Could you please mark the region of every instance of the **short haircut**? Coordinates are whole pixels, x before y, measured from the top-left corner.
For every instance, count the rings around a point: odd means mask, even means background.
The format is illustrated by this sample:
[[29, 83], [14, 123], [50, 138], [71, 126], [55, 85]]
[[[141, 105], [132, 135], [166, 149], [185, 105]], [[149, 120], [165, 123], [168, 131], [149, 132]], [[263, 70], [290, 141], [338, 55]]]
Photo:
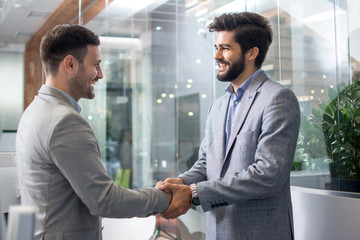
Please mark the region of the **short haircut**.
[[259, 51], [258, 55], [255, 61], [255, 66], [259, 68], [261, 67], [265, 59], [267, 52], [272, 41], [273, 35], [270, 23], [266, 18], [258, 14], [249, 12], [243, 12], [239, 13], [226, 13], [219, 16], [214, 19], [212, 23], [208, 27], [210, 32], [217, 31], [228, 31], [234, 33], [234, 40], [240, 45], [243, 55], [250, 49], [254, 47], [258, 47]]
[[41, 41], [40, 50], [41, 59], [46, 73], [55, 76], [57, 75], [60, 62], [68, 55], [71, 55], [81, 63], [82, 63], [87, 53], [87, 45], [93, 45], [97, 46], [101, 44], [98, 36], [90, 30], [82, 26], [73, 24], [63, 24], [55, 27], [46, 34]]

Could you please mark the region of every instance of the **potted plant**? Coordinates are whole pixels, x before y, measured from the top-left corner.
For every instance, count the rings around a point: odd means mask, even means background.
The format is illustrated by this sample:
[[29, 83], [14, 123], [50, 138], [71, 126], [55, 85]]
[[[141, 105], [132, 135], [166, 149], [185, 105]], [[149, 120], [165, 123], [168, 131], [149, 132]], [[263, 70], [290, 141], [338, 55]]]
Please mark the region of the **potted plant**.
[[309, 122], [313, 125], [314, 129], [321, 129], [323, 133], [323, 140], [325, 144], [327, 154], [330, 161], [329, 165], [331, 178], [330, 188], [338, 190], [360, 192], [360, 81], [354, 79], [352, 83], [348, 85], [341, 83], [337, 86], [337, 89], [329, 88], [328, 93], [329, 104], [320, 103], [318, 109], [312, 109], [312, 114], [310, 117]]

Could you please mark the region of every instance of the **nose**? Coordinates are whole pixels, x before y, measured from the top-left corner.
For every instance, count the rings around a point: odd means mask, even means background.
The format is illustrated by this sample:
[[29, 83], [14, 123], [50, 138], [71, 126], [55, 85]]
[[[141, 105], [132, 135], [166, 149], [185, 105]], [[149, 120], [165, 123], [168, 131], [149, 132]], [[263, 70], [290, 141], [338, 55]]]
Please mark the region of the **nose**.
[[98, 77], [100, 79], [104, 78], [103, 77], [103, 75], [102, 70], [99, 64], [97, 71]]
[[215, 53], [214, 58], [215, 60], [219, 60], [222, 59], [222, 54], [220, 49], [217, 49]]

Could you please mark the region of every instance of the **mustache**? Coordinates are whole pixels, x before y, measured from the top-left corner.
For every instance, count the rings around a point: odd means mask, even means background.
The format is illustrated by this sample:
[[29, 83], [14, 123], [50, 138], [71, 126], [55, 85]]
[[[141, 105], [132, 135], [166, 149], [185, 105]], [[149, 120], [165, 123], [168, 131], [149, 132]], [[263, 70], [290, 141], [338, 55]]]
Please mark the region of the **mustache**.
[[217, 63], [218, 65], [223, 64], [229, 65], [231, 64], [227, 61], [223, 60], [217, 60]]

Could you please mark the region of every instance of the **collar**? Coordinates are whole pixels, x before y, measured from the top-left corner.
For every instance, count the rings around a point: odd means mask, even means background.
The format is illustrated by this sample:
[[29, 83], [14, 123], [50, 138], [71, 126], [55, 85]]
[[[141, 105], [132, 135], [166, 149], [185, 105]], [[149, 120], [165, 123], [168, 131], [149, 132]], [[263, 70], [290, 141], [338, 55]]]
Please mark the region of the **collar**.
[[43, 85], [39, 91], [39, 93], [50, 95], [52, 95], [58, 98], [61, 98], [67, 102], [79, 113], [81, 112], [81, 107], [71, 96], [59, 89], [51, 86], [45, 85]]
[[[260, 67], [258, 70], [254, 72], [251, 76], [242, 83], [236, 91], [236, 92], [238, 96], [241, 91], [245, 92], [248, 87], [253, 79], [261, 72], [263, 71]], [[229, 84], [225, 90], [227, 92], [230, 94], [233, 94], [234, 92], [234, 90], [230, 82]]]

